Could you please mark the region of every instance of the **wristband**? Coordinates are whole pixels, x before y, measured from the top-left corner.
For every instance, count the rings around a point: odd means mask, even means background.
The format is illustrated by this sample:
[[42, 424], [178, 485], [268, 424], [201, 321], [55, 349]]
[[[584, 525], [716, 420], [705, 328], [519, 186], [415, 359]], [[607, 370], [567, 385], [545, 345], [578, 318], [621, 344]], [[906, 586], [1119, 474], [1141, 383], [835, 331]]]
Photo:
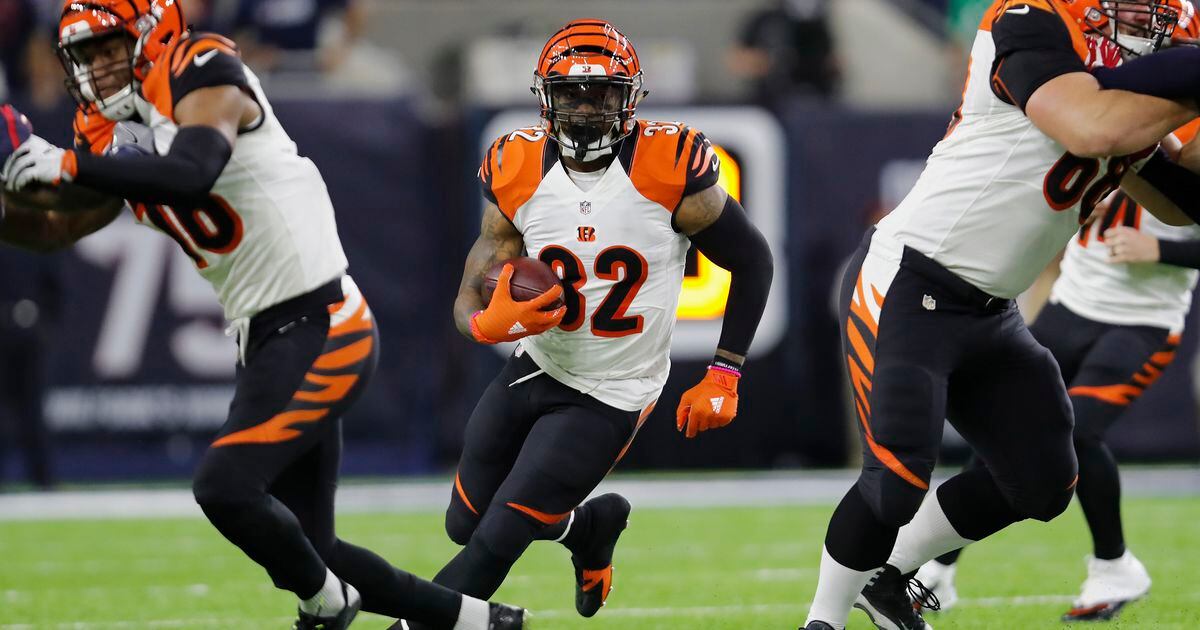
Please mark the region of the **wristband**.
[[720, 356], [715, 356], [708, 369], [729, 374], [741, 378], [741, 366], [736, 364], [728, 359]]

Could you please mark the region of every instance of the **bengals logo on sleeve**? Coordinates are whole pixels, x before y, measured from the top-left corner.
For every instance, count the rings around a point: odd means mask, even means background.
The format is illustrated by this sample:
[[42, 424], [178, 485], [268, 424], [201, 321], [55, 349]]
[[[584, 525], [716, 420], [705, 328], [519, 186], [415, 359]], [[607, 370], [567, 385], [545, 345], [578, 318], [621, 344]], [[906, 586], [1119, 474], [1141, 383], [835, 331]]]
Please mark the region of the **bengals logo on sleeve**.
[[619, 158], [634, 185], [644, 195], [673, 213], [683, 198], [717, 184], [719, 177], [720, 159], [715, 149], [703, 133], [678, 122], [639, 121], [636, 129], [621, 147]]

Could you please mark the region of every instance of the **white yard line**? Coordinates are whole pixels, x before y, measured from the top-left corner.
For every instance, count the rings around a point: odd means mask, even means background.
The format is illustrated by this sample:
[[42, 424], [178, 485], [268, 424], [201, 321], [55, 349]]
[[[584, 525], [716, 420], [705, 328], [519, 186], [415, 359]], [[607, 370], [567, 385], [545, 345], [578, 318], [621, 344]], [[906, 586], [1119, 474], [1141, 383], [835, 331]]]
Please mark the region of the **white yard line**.
[[[292, 617], [268, 617], [252, 619], [229, 617], [209, 617], [128, 621], [88, 622], [81, 621], [52, 624], [0, 624], [0, 630], [122, 630], [128, 628], [178, 628], [234, 626], [251, 622], [274, 623], [282, 624], [291, 621]], [[795, 612], [799, 615], [806, 613], [810, 605], [809, 601], [789, 604], [773, 604], [663, 607], [625, 607], [615, 606], [604, 610], [601, 614], [605, 617], [638, 618], [699, 617], [713, 615], [725, 615], [787, 613]], [[1071, 595], [1031, 595], [1027, 596], [963, 598], [956, 605], [963, 608], [1027, 606], [1070, 603], [1075, 597]], [[574, 609], [534, 610], [534, 619], [574, 618], [578, 615]]]
[[[641, 508], [730, 507], [757, 507], [834, 504], [854, 482], [857, 471], [799, 471], [726, 476], [706, 474], [690, 477], [648, 478], [629, 475], [617, 475], [604, 482], [596, 492], [620, 492]], [[202, 517], [188, 489], [120, 489], [108, 490], [0, 494], [0, 521], [65, 519]], [[340, 513], [394, 513], [439, 511], [444, 509], [449, 497], [450, 482], [446, 481], [413, 481], [378, 484], [346, 484], [339, 490], [338, 507]], [[1170, 496], [1194, 497], [1200, 495], [1200, 468], [1194, 467], [1125, 469], [1122, 475], [1123, 493], [1129, 497]]]

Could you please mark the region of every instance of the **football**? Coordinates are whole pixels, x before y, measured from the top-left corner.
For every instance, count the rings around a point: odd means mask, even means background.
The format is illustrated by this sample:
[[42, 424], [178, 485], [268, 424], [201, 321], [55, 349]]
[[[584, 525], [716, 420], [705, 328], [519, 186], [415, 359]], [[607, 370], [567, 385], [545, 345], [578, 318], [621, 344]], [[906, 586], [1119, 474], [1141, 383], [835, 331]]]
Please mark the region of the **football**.
[[[0, 107], [0, 168], [4, 165], [17, 148], [33, 134], [33, 127], [27, 117], [10, 105], [6, 104]], [[35, 210], [52, 209], [57, 196], [53, 187], [38, 185], [28, 187], [20, 193], [4, 191], [2, 195], [4, 204], [10, 207]]]
[[[506, 264], [512, 264], [515, 268], [510, 283], [510, 294], [515, 301], [527, 301], [537, 297], [553, 287], [561, 284], [561, 280], [549, 266], [538, 259], [527, 257], [519, 257], [497, 263], [487, 272], [482, 290], [482, 296], [485, 306], [490, 301], [498, 280], [499, 275]], [[541, 310], [549, 311], [561, 307], [564, 303], [561, 297]]]

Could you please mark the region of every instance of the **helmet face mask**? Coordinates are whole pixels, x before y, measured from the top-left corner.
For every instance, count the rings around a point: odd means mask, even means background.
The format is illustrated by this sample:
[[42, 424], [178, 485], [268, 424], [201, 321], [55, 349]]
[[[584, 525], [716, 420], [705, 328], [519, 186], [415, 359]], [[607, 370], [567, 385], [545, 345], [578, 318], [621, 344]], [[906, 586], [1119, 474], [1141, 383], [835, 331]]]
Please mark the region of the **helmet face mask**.
[[586, 161], [584, 157], [610, 148], [627, 135], [626, 124], [633, 119], [635, 103], [631, 103], [635, 82], [627, 79], [594, 79], [570, 77], [552, 77], [541, 82], [546, 102], [543, 115], [554, 138], [579, 161]]
[[65, 0], [59, 24], [58, 55], [67, 75], [66, 84], [68, 91], [83, 110], [93, 106], [106, 118], [116, 121], [128, 119], [136, 115], [136, 96], [151, 67], [164, 50], [187, 30], [179, 0]]
[[68, 91], [82, 107], [94, 102], [103, 115], [113, 120], [125, 119], [133, 115], [133, 97], [136, 92], [134, 84], [134, 43], [122, 30], [82, 39], [59, 48], [60, 59], [69, 77], [65, 81]]
[[1158, 51], [1172, 35], [1180, 19], [1180, 11], [1168, 0], [1071, 0], [1069, 7], [1087, 33], [1095, 34], [1115, 44], [1126, 60]]
[[646, 93], [642, 88], [642, 74], [636, 53], [626, 38], [609, 23], [599, 20], [577, 20], [568, 24], [552, 36], [542, 51], [534, 77], [533, 93], [539, 97], [544, 124], [551, 138], [561, 146], [567, 156], [579, 162], [590, 162], [611, 154], [614, 146], [631, 133], [635, 126], [636, 107]]

